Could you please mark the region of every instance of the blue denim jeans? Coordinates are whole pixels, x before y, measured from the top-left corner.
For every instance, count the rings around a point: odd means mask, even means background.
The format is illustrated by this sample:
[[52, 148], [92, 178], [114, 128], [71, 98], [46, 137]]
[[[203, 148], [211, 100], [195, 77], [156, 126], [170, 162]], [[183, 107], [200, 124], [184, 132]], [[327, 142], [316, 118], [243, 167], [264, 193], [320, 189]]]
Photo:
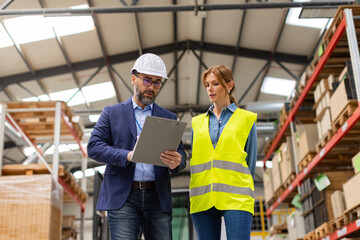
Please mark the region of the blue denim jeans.
[[201, 240], [220, 240], [221, 236], [221, 218], [223, 215], [225, 223], [227, 240], [250, 240], [250, 236], [252, 219], [252, 214], [248, 212], [244, 211], [234, 210], [226, 210], [224, 211], [218, 210], [214, 207], [209, 210], [192, 214], [191, 215], [196, 231], [198, 239]]
[[172, 239], [171, 218], [171, 213], [163, 212], [160, 205], [157, 193], [154, 189], [142, 190], [133, 188], [130, 193], [128, 199], [120, 209], [108, 211], [108, 218], [111, 236], [111, 240], [137, 240], [141, 228], [146, 240], [168, 240]]

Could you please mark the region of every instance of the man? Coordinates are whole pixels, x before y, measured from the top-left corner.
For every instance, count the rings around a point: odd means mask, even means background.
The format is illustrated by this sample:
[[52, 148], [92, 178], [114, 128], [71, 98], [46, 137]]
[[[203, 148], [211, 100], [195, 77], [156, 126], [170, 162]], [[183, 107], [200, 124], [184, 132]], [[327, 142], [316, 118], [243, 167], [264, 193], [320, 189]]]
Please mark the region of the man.
[[181, 142], [177, 151], [164, 151], [159, 159], [169, 167], [163, 167], [146, 164], [131, 162], [132, 151], [136, 141], [142, 129], [146, 116], [157, 116], [172, 119], [177, 119], [175, 114], [157, 105], [154, 101], [162, 85], [162, 78], [167, 78], [166, 66], [161, 58], [157, 55], [148, 53], [139, 57], [131, 70], [134, 89], [134, 95], [126, 101], [112, 106], [105, 107], [94, 129], [88, 144], [88, 154], [90, 158], [107, 164], [97, 206], [98, 210], [107, 210], [108, 218], [112, 240], [126, 239], [127, 240], [138, 239], [140, 228], [147, 239], [162, 240], [172, 239], [171, 222], [171, 189], [169, 172], [176, 173], [183, 169], [186, 164], [186, 156]]

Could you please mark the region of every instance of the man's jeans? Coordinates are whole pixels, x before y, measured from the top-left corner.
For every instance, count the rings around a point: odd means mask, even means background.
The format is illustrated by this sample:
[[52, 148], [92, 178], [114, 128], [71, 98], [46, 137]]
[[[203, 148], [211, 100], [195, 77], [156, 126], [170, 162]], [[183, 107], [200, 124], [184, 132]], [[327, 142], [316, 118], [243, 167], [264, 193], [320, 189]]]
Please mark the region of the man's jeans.
[[223, 215], [225, 223], [227, 240], [250, 240], [250, 236], [252, 219], [252, 214], [248, 212], [244, 211], [232, 210], [220, 211], [213, 207], [207, 211], [191, 214], [192, 219], [196, 230], [197, 236], [199, 240], [220, 240], [221, 234], [221, 218]]
[[141, 228], [146, 240], [168, 240], [172, 239], [171, 218], [171, 213], [162, 212], [157, 194], [155, 189], [142, 190], [133, 188], [130, 193], [128, 199], [120, 209], [108, 211], [108, 218], [111, 235], [111, 240], [137, 240], [139, 235], [140, 228]]

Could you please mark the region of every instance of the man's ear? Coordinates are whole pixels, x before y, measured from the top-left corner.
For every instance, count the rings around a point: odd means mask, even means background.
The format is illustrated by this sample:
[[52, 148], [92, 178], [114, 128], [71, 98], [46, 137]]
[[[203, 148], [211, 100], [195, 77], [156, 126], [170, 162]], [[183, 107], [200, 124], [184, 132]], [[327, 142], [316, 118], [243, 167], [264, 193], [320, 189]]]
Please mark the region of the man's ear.
[[132, 86], [133, 84], [135, 87], [136, 76], [135, 75], [131, 75], [132, 82]]

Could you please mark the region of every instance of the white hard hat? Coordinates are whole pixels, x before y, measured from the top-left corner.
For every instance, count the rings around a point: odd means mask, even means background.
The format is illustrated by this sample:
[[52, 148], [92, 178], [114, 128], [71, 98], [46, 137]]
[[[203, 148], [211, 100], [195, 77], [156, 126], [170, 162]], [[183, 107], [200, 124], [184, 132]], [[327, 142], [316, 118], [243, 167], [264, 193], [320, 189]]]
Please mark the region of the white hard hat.
[[135, 61], [133, 68], [132, 67], [131, 72], [132, 74], [135, 69], [136, 72], [150, 75], [157, 76], [167, 79], [168, 79], [167, 74], [167, 72], [165, 64], [162, 59], [158, 56], [154, 54], [150, 53], [147, 53], [142, 55]]

